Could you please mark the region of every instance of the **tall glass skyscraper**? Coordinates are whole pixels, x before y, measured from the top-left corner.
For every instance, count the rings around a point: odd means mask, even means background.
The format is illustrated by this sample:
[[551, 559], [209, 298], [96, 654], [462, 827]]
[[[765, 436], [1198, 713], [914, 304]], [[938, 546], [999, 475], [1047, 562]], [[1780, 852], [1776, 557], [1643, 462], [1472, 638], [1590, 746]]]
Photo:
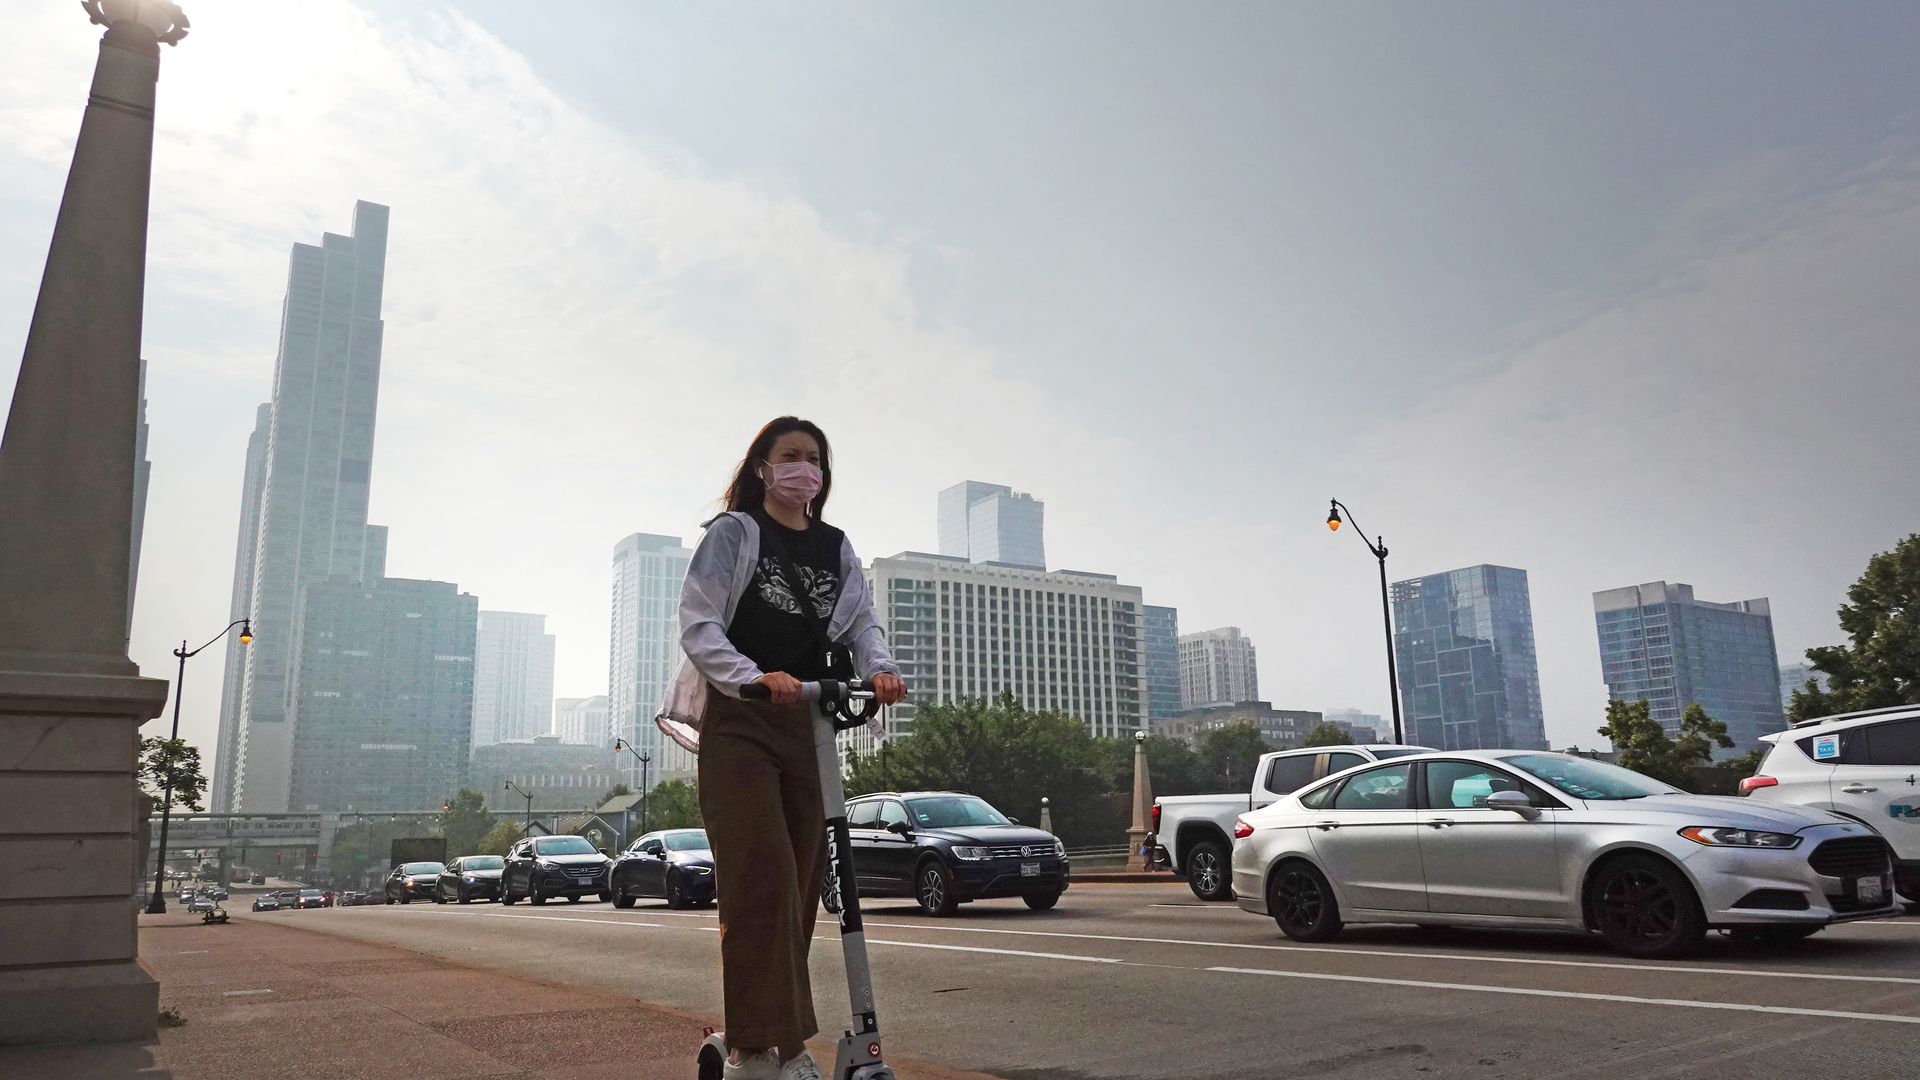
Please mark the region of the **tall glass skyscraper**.
[[553, 725], [554, 700], [555, 636], [545, 631], [546, 615], [483, 610], [479, 612], [478, 642], [475, 650], [472, 743], [476, 747], [508, 740], [524, 740], [548, 734]]
[[1781, 701], [1780, 676], [1768, 599], [1761, 598], [1729, 603], [1697, 601], [1690, 585], [1659, 581], [1594, 593], [1594, 602], [1603, 673], [1611, 700], [1648, 702], [1650, 715], [1671, 734], [1677, 732], [1686, 705], [1699, 703], [1709, 716], [1726, 724], [1735, 745], [1731, 750], [1716, 749], [1716, 756], [1737, 756], [1758, 745], [1760, 736], [1786, 727]]
[[1145, 605], [1143, 609], [1141, 648], [1146, 679], [1148, 723], [1151, 728], [1170, 720], [1182, 707], [1178, 620], [1177, 608]]
[[271, 400], [250, 445], [235, 578], [235, 617], [251, 617], [255, 638], [244, 650], [228, 649], [239, 669], [229, 673], [216, 755], [214, 805], [245, 812], [282, 812], [288, 808], [297, 605], [304, 587], [338, 575], [362, 582], [384, 574], [385, 530], [368, 526], [367, 515], [383, 328], [381, 313], [389, 212], [386, 207], [362, 201], [355, 206], [352, 236], [325, 234], [320, 245], [293, 245]]
[[1547, 749], [1527, 574], [1519, 569], [1484, 564], [1393, 584], [1392, 589], [1396, 654], [1407, 739], [1412, 743], [1443, 749]]
[[[600, 735], [611, 755], [614, 738], [624, 738], [650, 758], [645, 779], [649, 785], [667, 778], [691, 778], [696, 768], [693, 756], [661, 735], [653, 719], [665, 699], [667, 688], [684, 654], [679, 641], [678, 602], [691, 554], [678, 537], [635, 533], [619, 542], [613, 552], [608, 717], [611, 730]], [[642, 763], [622, 750], [618, 767], [631, 775], [627, 782], [634, 791], [642, 790]]]
[[291, 748], [288, 808], [293, 811], [400, 810], [436, 809], [466, 784], [469, 762], [478, 599], [445, 582], [383, 578], [365, 583], [345, 575], [309, 585], [303, 590], [294, 645], [297, 715]]
[[938, 506], [940, 554], [961, 558], [973, 563], [996, 563], [1042, 570], [1046, 568], [1044, 545], [1044, 503], [1004, 485], [967, 481], [940, 491]]

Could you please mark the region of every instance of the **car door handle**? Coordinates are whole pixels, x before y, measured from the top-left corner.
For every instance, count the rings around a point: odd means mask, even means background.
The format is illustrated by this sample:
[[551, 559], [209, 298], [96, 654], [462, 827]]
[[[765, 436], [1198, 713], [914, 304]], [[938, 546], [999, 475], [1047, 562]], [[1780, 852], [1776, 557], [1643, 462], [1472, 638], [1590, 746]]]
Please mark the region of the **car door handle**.
[[1429, 820], [1425, 823], [1433, 828], [1440, 829], [1450, 827], [1454, 825], [1455, 821], [1451, 819], [1438, 818]]
[[1841, 789], [1843, 792], [1851, 794], [1864, 794], [1876, 792], [1879, 789], [1875, 786], [1854, 783], [1846, 786]]
[[1340, 822], [1328, 820], [1324, 821], [1315, 822], [1313, 826], [1324, 831], [1339, 828]]

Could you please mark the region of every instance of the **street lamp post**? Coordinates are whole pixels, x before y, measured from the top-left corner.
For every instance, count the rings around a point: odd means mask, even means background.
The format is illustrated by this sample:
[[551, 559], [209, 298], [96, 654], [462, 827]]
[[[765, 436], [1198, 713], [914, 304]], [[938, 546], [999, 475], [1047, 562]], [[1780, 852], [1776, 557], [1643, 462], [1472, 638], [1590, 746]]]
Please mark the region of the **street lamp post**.
[[[1404, 742], [1401, 704], [1397, 686], [1397, 673], [1393, 640], [1393, 629], [1385, 564], [1388, 553], [1383, 536], [1378, 536], [1370, 542], [1355, 522], [1355, 533], [1378, 560], [1386, 649], [1387, 664], [1389, 675], [1394, 737], [1396, 743]], [[1351, 511], [1338, 500], [1333, 498], [1327, 522], [1329, 529], [1337, 532], [1342, 522], [1341, 513], [1345, 510], [1348, 520], [1354, 519]]]
[[616, 738], [615, 752], [623, 748], [632, 753], [641, 765], [642, 770], [641, 783], [642, 833], [649, 832], [649, 804], [650, 800], [649, 775], [650, 755], [637, 749], [629, 742], [621, 738]]
[[531, 806], [534, 796], [517, 787], [512, 781], [508, 779], [505, 783], [504, 790], [513, 790], [522, 796], [526, 801], [526, 818], [525, 831], [530, 834], [532, 817], [531, 812]]
[[[150, 914], [163, 914], [167, 911], [164, 895], [164, 873], [174, 775], [173, 761], [169, 755], [162, 804], [162, 818], [156, 862], [155, 884], [145, 911]], [[210, 641], [198, 648], [187, 651], [187, 642], [183, 640], [180, 647], [172, 652], [179, 660], [177, 679], [174, 686], [174, 707], [170, 743], [178, 740], [186, 660], [222, 639], [237, 626], [242, 628], [238, 641], [244, 646], [251, 642], [250, 620], [244, 618], [231, 623]]]

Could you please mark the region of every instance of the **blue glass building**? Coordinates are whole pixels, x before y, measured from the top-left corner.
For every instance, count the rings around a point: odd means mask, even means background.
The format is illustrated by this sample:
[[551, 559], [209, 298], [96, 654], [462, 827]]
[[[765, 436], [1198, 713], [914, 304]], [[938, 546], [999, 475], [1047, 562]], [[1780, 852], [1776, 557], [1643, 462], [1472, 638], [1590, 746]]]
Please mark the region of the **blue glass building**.
[[1736, 746], [1716, 752], [1716, 756], [1737, 756], [1758, 745], [1759, 736], [1786, 727], [1781, 701], [1780, 674], [1768, 600], [1763, 598], [1727, 603], [1698, 601], [1690, 585], [1660, 581], [1594, 593], [1594, 602], [1603, 674], [1612, 701], [1648, 700], [1650, 715], [1673, 735], [1688, 704], [1698, 704], [1714, 719], [1724, 722]]
[[1143, 609], [1142, 651], [1147, 685], [1147, 707], [1149, 728], [1154, 729], [1172, 719], [1182, 709], [1177, 614], [1177, 608], [1145, 605]]
[[1406, 738], [1411, 743], [1445, 749], [1547, 749], [1527, 574], [1519, 569], [1484, 564], [1396, 583], [1392, 587], [1396, 651]]

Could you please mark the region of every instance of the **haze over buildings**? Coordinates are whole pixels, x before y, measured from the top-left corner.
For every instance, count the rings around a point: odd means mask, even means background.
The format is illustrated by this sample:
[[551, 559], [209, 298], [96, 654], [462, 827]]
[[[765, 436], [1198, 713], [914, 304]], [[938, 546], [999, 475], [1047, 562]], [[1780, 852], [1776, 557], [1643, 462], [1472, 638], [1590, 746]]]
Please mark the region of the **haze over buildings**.
[[1393, 583], [1392, 598], [1397, 661], [1406, 741], [1440, 749], [1547, 749], [1526, 570], [1484, 564]]
[[545, 632], [546, 615], [480, 610], [475, 654], [472, 730], [472, 743], [477, 746], [508, 740], [528, 739], [549, 733], [552, 726], [555, 636]]
[[609, 718], [609, 700], [607, 694], [581, 698], [556, 698], [553, 704], [553, 723], [552, 734], [567, 744], [611, 745]]
[[647, 767], [622, 750], [620, 768], [630, 774], [629, 787], [639, 791], [643, 770], [654, 780], [692, 777], [696, 764], [693, 756], [662, 736], [653, 720], [665, 698], [666, 689], [684, 654], [679, 642], [678, 599], [692, 553], [675, 536], [635, 533], [617, 543], [611, 561], [611, 624], [607, 705], [610, 730], [602, 734], [607, 747], [621, 737], [651, 759]]
[[1603, 673], [1611, 701], [1648, 701], [1651, 717], [1674, 735], [1688, 705], [1699, 704], [1711, 718], [1725, 723], [1735, 746], [1729, 750], [1715, 749], [1716, 757], [1737, 756], [1759, 744], [1759, 736], [1785, 728], [1781, 681], [1769, 602], [1765, 597], [1723, 604], [1697, 600], [1690, 585], [1658, 581], [1593, 593], [1593, 600]]
[[1217, 704], [1256, 701], [1259, 697], [1256, 648], [1238, 627], [1229, 626], [1205, 631], [1180, 635], [1178, 641], [1181, 704], [1183, 710]]
[[251, 441], [237, 559], [234, 605], [252, 619], [254, 641], [246, 648], [228, 652], [243, 669], [225, 688], [236, 697], [223, 703], [215, 769], [214, 805], [252, 812], [284, 812], [289, 804], [296, 613], [304, 586], [334, 577], [366, 582], [384, 575], [386, 532], [366, 522], [384, 328], [381, 317], [388, 221], [388, 208], [364, 201], [355, 204], [352, 236], [325, 233], [319, 245], [294, 244], [289, 267], [271, 403], [256, 415], [259, 424]]

